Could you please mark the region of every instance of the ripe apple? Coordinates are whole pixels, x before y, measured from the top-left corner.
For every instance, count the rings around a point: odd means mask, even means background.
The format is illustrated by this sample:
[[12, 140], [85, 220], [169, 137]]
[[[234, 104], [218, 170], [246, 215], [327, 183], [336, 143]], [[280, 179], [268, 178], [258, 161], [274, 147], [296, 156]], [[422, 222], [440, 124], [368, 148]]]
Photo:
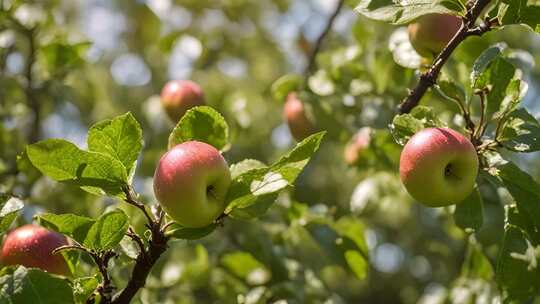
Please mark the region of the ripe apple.
[[438, 55], [459, 30], [462, 24], [462, 20], [458, 16], [443, 14], [436, 14], [435, 13], [421, 16], [414, 22], [408, 25], [409, 38], [413, 47], [421, 56], [430, 58]]
[[347, 164], [351, 166], [357, 165], [363, 152], [368, 149], [370, 144], [371, 138], [371, 128], [367, 127], [363, 127], [357, 132], [347, 144], [344, 151], [344, 157]]
[[315, 127], [306, 114], [306, 110], [304, 105], [298, 97], [297, 93], [293, 92], [288, 94], [284, 107], [284, 111], [283, 114], [292, 135], [295, 140], [300, 141], [307, 137], [315, 132]]
[[231, 177], [228, 164], [217, 149], [206, 143], [195, 141], [188, 141], [174, 147], [161, 157], [154, 176], [154, 192], [159, 202], [170, 217], [181, 225], [191, 228], [196, 228], [208, 226], [223, 212], [226, 206], [225, 198], [231, 181]]
[[415, 134], [406, 144], [401, 154], [400, 161], [400, 177], [410, 195], [419, 202], [431, 207], [440, 207], [460, 203], [472, 192], [478, 172], [479, 163], [475, 148], [469, 140], [458, 132], [448, 128], [427, 128]]
[[188, 110], [196, 106], [200, 106], [205, 104], [204, 94], [200, 86], [194, 82], [187, 80], [172, 80], [167, 83], [162, 90], [161, 95], [161, 101], [166, 113], [173, 122], [177, 122]]
[[53, 254], [53, 251], [57, 248], [68, 244], [67, 239], [61, 234], [51, 231], [39, 226], [30, 224], [15, 229], [8, 233], [3, 245], [0, 260], [5, 265], [22, 265], [26, 267], [31, 267], [38, 268], [51, 273], [62, 275], [70, 275], [70, 270], [63, 256], [59, 253]]

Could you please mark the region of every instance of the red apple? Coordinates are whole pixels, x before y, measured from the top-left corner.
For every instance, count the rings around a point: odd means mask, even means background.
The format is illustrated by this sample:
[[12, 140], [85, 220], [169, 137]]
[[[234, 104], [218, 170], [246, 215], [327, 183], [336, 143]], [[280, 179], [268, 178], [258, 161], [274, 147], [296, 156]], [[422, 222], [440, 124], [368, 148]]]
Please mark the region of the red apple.
[[284, 111], [283, 115], [288, 124], [291, 133], [295, 140], [300, 141], [307, 137], [315, 132], [315, 128], [313, 124], [309, 119], [306, 114], [305, 107], [303, 103], [298, 97], [297, 93], [293, 92], [288, 94], [284, 107]]
[[204, 94], [200, 86], [192, 81], [186, 80], [174, 80], [167, 83], [162, 90], [161, 95], [161, 101], [165, 111], [169, 117], [173, 122], [177, 122], [188, 110], [196, 106], [200, 106], [205, 104]]
[[161, 157], [154, 176], [154, 191], [158, 200], [168, 215], [178, 223], [186, 227], [193, 228], [205, 227], [214, 222], [222, 213], [226, 206], [226, 196], [231, 180], [228, 164], [217, 149], [206, 143], [195, 141], [188, 141], [174, 147]]
[[415, 134], [406, 144], [401, 154], [400, 161], [400, 177], [410, 195], [419, 202], [431, 207], [440, 207], [459, 203], [465, 199], [473, 190], [478, 172], [479, 162], [475, 148], [469, 140], [458, 132], [448, 128], [427, 128]]
[[363, 127], [357, 132], [347, 144], [344, 151], [344, 157], [347, 164], [351, 166], [357, 165], [363, 152], [368, 149], [370, 144], [371, 138], [371, 128], [367, 127]]
[[38, 268], [51, 273], [62, 275], [70, 275], [70, 270], [63, 256], [59, 253], [53, 254], [53, 251], [57, 248], [68, 244], [67, 239], [62, 235], [39, 226], [30, 224], [18, 228], [8, 233], [3, 245], [0, 259], [3, 265], [22, 265], [26, 267]]
[[430, 58], [438, 55], [459, 30], [462, 24], [462, 19], [454, 15], [440, 14], [428, 14], [420, 17], [413, 23], [409, 24], [408, 29], [410, 42], [414, 48], [421, 56]]

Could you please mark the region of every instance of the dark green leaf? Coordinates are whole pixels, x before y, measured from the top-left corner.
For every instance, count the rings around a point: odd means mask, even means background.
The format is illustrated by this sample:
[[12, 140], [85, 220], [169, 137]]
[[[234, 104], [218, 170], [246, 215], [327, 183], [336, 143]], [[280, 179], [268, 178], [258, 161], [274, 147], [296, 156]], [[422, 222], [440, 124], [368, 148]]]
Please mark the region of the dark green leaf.
[[532, 152], [540, 150], [540, 124], [526, 109], [522, 108], [517, 110], [516, 110], [509, 114], [505, 121], [503, 131], [500, 136], [499, 141], [507, 148], [516, 152]]
[[66, 304], [74, 303], [73, 293], [68, 280], [49, 274], [40, 270], [27, 268], [19, 266], [12, 275], [7, 275], [0, 278], [0, 299], [1, 303], [24, 304], [28, 303], [51, 304], [65, 303]]
[[483, 205], [482, 198], [478, 189], [475, 189], [464, 201], [456, 205], [454, 215], [455, 224], [464, 230], [469, 233], [477, 232], [482, 227], [483, 223]]

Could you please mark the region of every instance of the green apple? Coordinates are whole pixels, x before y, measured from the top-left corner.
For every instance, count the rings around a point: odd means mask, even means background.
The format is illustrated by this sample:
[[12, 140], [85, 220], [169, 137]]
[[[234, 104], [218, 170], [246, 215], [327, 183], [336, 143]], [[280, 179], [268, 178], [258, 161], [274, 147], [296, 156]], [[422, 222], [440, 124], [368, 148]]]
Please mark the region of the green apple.
[[418, 201], [430, 207], [441, 207], [459, 203], [465, 199], [473, 190], [478, 172], [479, 162], [475, 147], [468, 139], [461, 134], [449, 128], [427, 128], [415, 134], [406, 144], [401, 154], [400, 161], [400, 177], [409, 194]]
[[363, 152], [364, 153], [367, 148], [368, 150], [371, 140], [371, 128], [367, 127], [363, 127], [355, 134], [347, 144], [344, 151], [344, 157], [347, 164], [351, 166], [358, 165]]
[[40, 268], [45, 271], [52, 273], [66, 276], [70, 274], [69, 268], [63, 256], [59, 253], [53, 254], [53, 251], [57, 248], [68, 244], [67, 239], [62, 235], [39, 226], [29, 224], [15, 229], [8, 234], [3, 244], [0, 259], [3, 265], [22, 265], [26, 267]]
[[194, 82], [187, 80], [174, 80], [168, 82], [163, 88], [161, 94], [161, 99], [162, 105], [169, 118], [174, 122], [178, 122], [183, 115], [190, 109], [194, 107], [203, 105], [205, 104], [205, 100], [203, 92], [200, 86]]
[[217, 149], [206, 143], [195, 141], [188, 141], [174, 147], [161, 157], [154, 175], [154, 191], [157, 199], [168, 215], [180, 225], [191, 228], [198, 228], [207, 226], [214, 222], [222, 213], [226, 206], [226, 196], [231, 180], [230, 170], [226, 161]]
[[306, 110], [304, 104], [298, 97], [297, 93], [293, 92], [289, 93], [286, 99], [284, 107], [283, 115], [288, 125], [290, 131], [292, 135], [295, 140], [300, 141], [307, 137], [315, 132], [315, 126], [311, 121], [306, 114]]
[[443, 14], [428, 14], [420, 17], [408, 26], [409, 38], [414, 49], [423, 57], [431, 58], [438, 55], [459, 30], [462, 24], [461, 20], [458, 16]]

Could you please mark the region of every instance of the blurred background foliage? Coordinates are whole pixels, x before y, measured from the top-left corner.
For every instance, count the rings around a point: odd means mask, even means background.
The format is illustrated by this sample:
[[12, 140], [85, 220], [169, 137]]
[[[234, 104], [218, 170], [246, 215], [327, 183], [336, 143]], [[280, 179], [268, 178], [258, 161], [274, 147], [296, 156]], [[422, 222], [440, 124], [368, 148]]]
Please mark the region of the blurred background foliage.
[[[282, 117], [283, 99], [272, 94], [271, 85], [284, 74], [296, 73], [308, 79], [302, 96], [317, 120], [317, 128], [329, 131], [322, 148], [298, 182], [260, 221], [229, 221], [209, 237], [197, 242], [176, 241], [153, 272], [137, 303], [488, 303], [499, 296], [493, 284], [491, 268], [478, 248], [493, 262], [497, 254], [504, 223], [503, 206], [509, 196], [488, 184], [479, 185], [484, 197], [485, 221], [473, 245], [468, 245], [467, 236], [453, 222], [451, 209], [427, 209], [412, 201], [399, 182], [397, 167], [400, 148], [387, 131], [397, 105], [417, 79], [416, 70], [404, 67], [417, 64], [418, 59], [399, 48], [400, 28], [366, 19], [352, 11], [357, 1], [347, 1], [317, 57], [317, 69], [311, 76], [303, 73], [312, 46], [338, 2], [334, 0], [108, 0], [36, 1], [0, 0], [0, 191], [22, 197], [27, 204], [18, 224], [29, 222], [37, 212], [74, 213], [97, 217], [116, 200], [97, 198], [74, 187], [53, 182], [33, 169], [23, 153], [26, 143], [49, 137], [65, 138], [85, 147], [85, 133], [90, 124], [131, 110], [144, 129], [145, 146], [135, 179], [136, 190], [149, 202], [153, 200], [152, 177], [159, 156], [165, 152], [168, 135], [174, 125], [163, 113], [158, 95], [168, 79], [193, 79], [203, 87], [209, 104], [223, 114], [232, 128], [232, 147], [225, 155], [231, 164], [249, 157], [269, 163], [295, 144]], [[530, 88], [524, 104], [537, 118], [540, 111], [538, 102], [540, 38], [523, 27], [508, 27], [479, 38], [473, 37], [461, 45], [446, 67], [445, 74], [466, 84], [472, 63], [485, 48], [497, 42], [507, 43]], [[374, 129], [371, 147], [358, 166], [348, 167], [342, 156], [345, 145], [359, 128], [367, 126]], [[337, 253], [343, 232], [369, 253], [369, 264], [356, 263], [350, 268]], [[457, 129], [463, 126], [457, 107], [431, 92], [422, 101], [434, 107], [439, 118]], [[116, 260], [113, 276], [117, 286], [123, 286], [129, 276], [129, 245], [124, 243], [126, 255]], [[528, 154], [516, 160], [533, 175], [540, 178], [538, 154]], [[139, 225], [143, 232], [143, 221], [135, 211], [121, 204]], [[80, 272], [91, 272], [90, 263], [82, 263]]]

